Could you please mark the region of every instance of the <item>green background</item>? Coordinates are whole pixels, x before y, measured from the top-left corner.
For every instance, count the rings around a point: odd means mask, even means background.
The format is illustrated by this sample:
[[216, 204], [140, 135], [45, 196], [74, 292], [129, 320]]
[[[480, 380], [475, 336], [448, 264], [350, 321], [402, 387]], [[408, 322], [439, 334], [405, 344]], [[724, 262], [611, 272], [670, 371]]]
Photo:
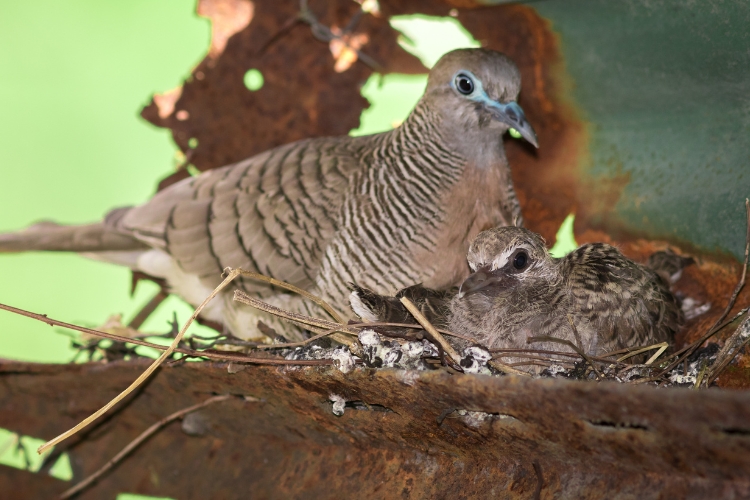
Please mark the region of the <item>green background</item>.
[[[177, 87], [190, 70], [205, 55], [210, 39], [210, 23], [194, 14], [194, 2], [173, 0], [112, 2], [47, 0], [43, 1], [0, 2], [0, 222], [0, 232], [15, 230], [45, 218], [65, 223], [82, 223], [97, 220], [113, 207], [143, 202], [153, 194], [157, 181], [174, 169], [175, 147], [168, 131], [151, 126], [137, 115], [153, 93]], [[130, 271], [68, 254], [0, 254], [0, 302], [87, 326], [102, 325], [111, 314], [122, 313], [126, 322], [156, 291], [155, 285], [142, 283], [134, 297], [129, 296]], [[69, 338], [38, 322], [0, 311], [0, 357], [49, 362], [68, 361], [72, 356]], [[167, 320], [175, 308], [184, 321], [190, 312], [178, 299], [172, 299], [144, 326], [147, 331], [168, 331]]]

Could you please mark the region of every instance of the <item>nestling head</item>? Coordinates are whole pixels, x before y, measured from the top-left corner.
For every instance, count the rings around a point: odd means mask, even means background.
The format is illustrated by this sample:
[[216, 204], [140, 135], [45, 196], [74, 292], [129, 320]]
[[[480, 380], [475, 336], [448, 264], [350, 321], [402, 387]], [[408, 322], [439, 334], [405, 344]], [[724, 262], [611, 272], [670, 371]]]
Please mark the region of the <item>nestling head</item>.
[[505, 289], [512, 288], [530, 280], [549, 279], [555, 274], [555, 260], [549, 254], [545, 245], [545, 241], [540, 235], [520, 227], [509, 226], [495, 228], [481, 232], [470, 245], [467, 258], [472, 273], [461, 286], [460, 296], [473, 293], [491, 286]]
[[432, 108], [440, 110], [444, 117], [466, 130], [486, 129], [501, 134], [513, 127], [530, 143], [538, 147], [536, 136], [523, 111], [516, 102], [520, 89], [521, 81], [519, 69], [507, 56], [496, 51], [478, 48], [480, 49], [459, 49], [446, 53], [436, 64], [430, 73], [424, 99], [435, 103]]

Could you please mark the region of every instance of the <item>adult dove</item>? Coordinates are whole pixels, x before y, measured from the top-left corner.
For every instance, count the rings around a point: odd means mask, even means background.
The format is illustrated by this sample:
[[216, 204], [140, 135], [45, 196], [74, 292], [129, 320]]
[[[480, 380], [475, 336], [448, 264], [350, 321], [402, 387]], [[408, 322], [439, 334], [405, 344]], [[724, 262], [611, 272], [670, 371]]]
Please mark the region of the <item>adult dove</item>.
[[[507, 56], [487, 49], [460, 49], [445, 54], [430, 72], [425, 93], [401, 127], [371, 136], [309, 139], [278, 147], [245, 160], [189, 178], [164, 189], [143, 205], [112, 210], [102, 222], [79, 226], [60, 226], [50, 223], [40, 223], [21, 232], [0, 235], [0, 252], [47, 250], [77, 252], [165, 279], [171, 291], [196, 306], [218, 285], [224, 267], [241, 267], [282, 280], [321, 296], [341, 312], [348, 310], [349, 281], [388, 295], [414, 282], [434, 288], [446, 288], [461, 282], [469, 273], [464, 257], [471, 238], [487, 227], [512, 224], [522, 220], [501, 136], [512, 127], [536, 147], [536, 135], [516, 101], [521, 85], [519, 70]], [[261, 337], [256, 323], [259, 318], [290, 338], [300, 338], [302, 333], [264, 314], [233, 302], [231, 289], [204, 308], [204, 318], [225, 324], [233, 334], [245, 338]], [[320, 311], [299, 297], [254, 281], [241, 280], [235, 286], [274, 305], [296, 312], [319, 315]]]

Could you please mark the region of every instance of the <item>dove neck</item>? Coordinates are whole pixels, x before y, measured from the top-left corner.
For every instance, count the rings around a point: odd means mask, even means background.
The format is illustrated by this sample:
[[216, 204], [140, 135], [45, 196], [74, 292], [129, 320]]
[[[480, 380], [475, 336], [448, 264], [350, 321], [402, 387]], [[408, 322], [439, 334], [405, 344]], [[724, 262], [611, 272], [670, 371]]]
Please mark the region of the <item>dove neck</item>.
[[432, 134], [443, 147], [463, 158], [466, 165], [472, 165], [481, 170], [495, 169], [498, 165], [508, 166], [502, 139], [502, 135], [508, 127], [493, 120], [485, 120], [472, 109], [435, 109], [434, 103], [430, 103], [423, 100], [417, 106], [408, 119], [404, 122], [404, 126], [410, 125], [412, 121], [417, 121], [420, 116], [430, 116], [429, 122], [432, 128]]

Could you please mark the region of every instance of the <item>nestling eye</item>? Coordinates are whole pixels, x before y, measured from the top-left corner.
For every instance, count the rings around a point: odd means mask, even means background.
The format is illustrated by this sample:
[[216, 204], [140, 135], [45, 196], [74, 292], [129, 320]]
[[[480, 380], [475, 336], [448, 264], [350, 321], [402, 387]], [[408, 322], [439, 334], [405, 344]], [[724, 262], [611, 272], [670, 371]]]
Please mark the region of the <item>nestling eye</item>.
[[465, 74], [461, 73], [456, 76], [455, 81], [455, 86], [458, 91], [462, 94], [467, 95], [471, 94], [474, 90], [474, 83], [472, 79]]
[[527, 264], [528, 260], [528, 256], [526, 252], [522, 251], [514, 257], [513, 264], [514, 268], [518, 270], [522, 270]]

